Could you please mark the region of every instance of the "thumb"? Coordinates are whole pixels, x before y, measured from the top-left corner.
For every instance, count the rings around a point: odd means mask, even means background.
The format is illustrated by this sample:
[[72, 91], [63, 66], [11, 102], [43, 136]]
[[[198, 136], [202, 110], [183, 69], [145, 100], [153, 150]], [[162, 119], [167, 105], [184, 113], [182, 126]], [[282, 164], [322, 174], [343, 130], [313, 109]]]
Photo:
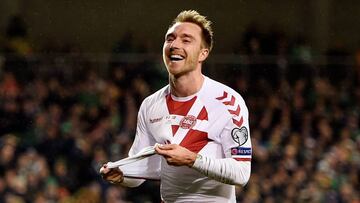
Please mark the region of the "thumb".
[[106, 167], [108, 166], [105, 164], [100, 168], [100, 172], [99, 170], [100, 174], [104, 174], [108, 173], [110, 169]]

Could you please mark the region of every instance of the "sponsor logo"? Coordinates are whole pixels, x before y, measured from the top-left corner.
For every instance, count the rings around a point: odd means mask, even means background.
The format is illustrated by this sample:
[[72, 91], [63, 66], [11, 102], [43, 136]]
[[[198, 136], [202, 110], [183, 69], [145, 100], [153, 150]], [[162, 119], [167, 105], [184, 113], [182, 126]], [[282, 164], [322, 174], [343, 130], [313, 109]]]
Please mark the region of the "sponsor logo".
[[234, 147], [236, 148], [231, 148], [231, 154], [234, 155], [251, 155], [252, 153], [252, 149], [249, 147]]
[[248, 138], [248, 131], [246, 127], [244, 126], [240, 128], [234, 128], [231, 133], [232, 139], [240, 146], [241, 146], [247, 142]]
[[163, 117], [159, 117], [161, 118], [157, 118], [151, 119], [150, 117], [150, 123], [155, 123], [161, 121]]
[[181, 120], [179, 125], [180, 125], [181, 128], [186, 129], [190, 129], [195, 126], [197, 120], [195, 116], [189, 115], [186, 116]]
[[231, 150], [231, 154], [234, 155], [236, 155], [238, 153], [238, 149], [236, 148], [232, 148]]

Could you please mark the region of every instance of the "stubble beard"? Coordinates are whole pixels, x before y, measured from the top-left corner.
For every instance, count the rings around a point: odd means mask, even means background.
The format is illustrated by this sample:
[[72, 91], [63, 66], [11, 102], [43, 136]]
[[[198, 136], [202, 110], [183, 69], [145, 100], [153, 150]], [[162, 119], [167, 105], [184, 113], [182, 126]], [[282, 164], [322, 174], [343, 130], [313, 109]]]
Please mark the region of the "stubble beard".
[[194, 61], [189, 61], [189, 63], [185, 64], [184, 65], [184, 66], [179, 69], [181, 70], [175, 71], [177, 70], [173, 71], [170, 71], [170, 69], [168, 69], [169, 74], [173, 76], [173, 78], [178, 79], [176, 78], [180, 78], [180, 77], [188, 74], [196, 70], [196, 62]]
[[[191, 57], [184, 59], [184, 65], [183, 63], [182, 67], [178, 67], [179, 70], [174, 69], [176, 70], [171, 71], [171, 66], [170, 64], [166, 64], [169, 75], [176, 79], [191, 72], [196, 70], [197, 66], [197, 59], [199, 54], [196, 54]], [[172, 63], [171, 61], [170, 63]]]

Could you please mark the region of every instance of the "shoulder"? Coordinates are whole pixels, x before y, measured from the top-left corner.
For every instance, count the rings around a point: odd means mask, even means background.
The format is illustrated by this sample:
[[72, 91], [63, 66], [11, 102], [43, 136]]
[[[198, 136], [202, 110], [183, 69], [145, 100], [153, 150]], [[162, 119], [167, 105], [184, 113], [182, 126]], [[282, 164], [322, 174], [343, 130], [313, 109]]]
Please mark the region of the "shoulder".
[[212, 115], [217, 119], [214, 119], [218, 121], [220, 120], [224, 122], [228, 129], [239, 128], [242, 126], [248, 126], [248, 122], [249, 114], [248, 109], [244, 100], [242, 96], [237, 92], [233, 89], [221, 83], [209, 78], [207, 86], [207, 93], [211, 94], [211, 98], [207, 99], [211, 101], [211, 103], [209, 103], [214, 111], [215, 115]]
[[245, 102], [243, 98], [240, 94], [230, 87], [224, 84], [207, 77], [207, 85], [205, 94], [210, 96], [214, 102], [219, 103], [226, 106], [227, 105], [234, 105], [235, 103], [243, 105], [245, 105]]
[[154, 93], [150, 95], [144, 99], [141, 105], [140, 110], [146, 110], [144, 109], [149, 108], [158, 103], [162, 101], [168, 93], [169, 91], [169, 85], [167, 85], [165, 86]]
[[244, 100], [240, 94], [233, 89], [226, 85], [211, 79], [207, 77], [206, 82], [206, 87], [202, 93], [203, 101], [205, 105], [212, 115], [213, 116], [209, 116], [217, 119], [223, 116], [223, 120], [227, 122], [229, 121], [228, 119], [238, 126], [241, 126], [246, 119], [247, 121], [248, 115], [248, 109]]

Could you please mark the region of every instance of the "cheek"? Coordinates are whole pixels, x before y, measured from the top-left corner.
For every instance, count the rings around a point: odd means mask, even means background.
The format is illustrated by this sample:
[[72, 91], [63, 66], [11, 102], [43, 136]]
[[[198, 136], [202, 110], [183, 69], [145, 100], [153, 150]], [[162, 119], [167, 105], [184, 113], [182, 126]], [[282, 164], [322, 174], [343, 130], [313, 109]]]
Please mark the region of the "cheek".
[[188, 53], [192, 53], [188, 55], [191, 55], [191, 59], [194, 60], [198, 60], [199, 56], [199, 52], [198, 49], [193, 49], [188, 51], [190, 52]]
[[168, 52], [170, 48], [170, 44], [165, 42], [163, 45], [163, 53], [167, 53]]

